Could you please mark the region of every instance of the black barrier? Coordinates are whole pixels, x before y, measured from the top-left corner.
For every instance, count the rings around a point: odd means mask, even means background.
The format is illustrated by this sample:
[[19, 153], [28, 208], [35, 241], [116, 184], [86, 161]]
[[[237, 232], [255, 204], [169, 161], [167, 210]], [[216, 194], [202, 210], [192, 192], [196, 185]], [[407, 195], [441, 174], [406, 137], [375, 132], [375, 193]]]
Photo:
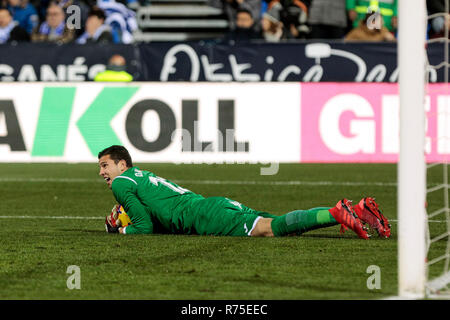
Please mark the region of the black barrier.
[[[13, 45], [0, 45], [0, 81], [91, 81], [98, 72], [104, 70], [110, 55], [120, 54], [126, 59], [128, 72], [132, 74], [135, 81], [229, 81], [256, 82], [260, 81], [327, 82], [394, 82], [398, 81], [397, 56], [397, 43], [354, 43], [330, 42], [246, 43], [231, 45], [208, 42], [182, 43], [164, 42], [162, 43], [142, 43], [131, 45], [79, 45], [73, 44], [59, 45], [26, 43]], [[444, 44], [434, 43], [427, 48], [430, 65], [439, 65], [444, 60]], [[430, 70], [430, 82], [444, 82], [444, 67], [437, 70]]]

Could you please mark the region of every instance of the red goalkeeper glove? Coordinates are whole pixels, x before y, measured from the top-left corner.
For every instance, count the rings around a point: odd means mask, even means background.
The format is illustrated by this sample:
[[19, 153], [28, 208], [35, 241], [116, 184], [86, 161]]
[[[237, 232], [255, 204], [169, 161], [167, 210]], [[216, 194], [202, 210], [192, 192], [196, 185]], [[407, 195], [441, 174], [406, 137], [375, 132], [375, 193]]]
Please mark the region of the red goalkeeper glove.
[[105, 227], [107, 232], [110, 233], [119, 233], [120, 221], [118, 218], [119, 214], [117, 209], [121, 206], [119, 205], [115, 205], [112, 209], [110, 214], [106, 216], [105, 223]]

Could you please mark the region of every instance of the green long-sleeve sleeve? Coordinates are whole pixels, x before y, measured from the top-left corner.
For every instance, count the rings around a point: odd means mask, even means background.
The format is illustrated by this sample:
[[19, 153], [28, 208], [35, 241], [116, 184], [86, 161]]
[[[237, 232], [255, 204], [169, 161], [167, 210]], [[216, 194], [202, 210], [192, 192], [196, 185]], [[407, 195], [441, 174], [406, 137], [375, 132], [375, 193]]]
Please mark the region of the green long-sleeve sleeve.
[[151, 220], [151, 217], [137, 197], [137, 184], [134, 180], [127, 178], [118, 178], [120, 179], [115, 179], [112, 184], [112, 190], [116, 199], [124, 208], [133, 223], [125, 228], [125, 234], [149, 234], [153, 233], [153, 224]]
[[192, 207], [200, 200], [205, 198], [200, 195], [194, 193], [154, 174], [148, 171], [142, 170], [136, 167], [131, 167], [113, 180], [112, 185], [112, 191], [118, 203], [122, 205], [131, 219], [132, 225], [125, 227], [126, 234], [172, 233], [184, 233], [190, 231], [196, 216], [192, 211]]

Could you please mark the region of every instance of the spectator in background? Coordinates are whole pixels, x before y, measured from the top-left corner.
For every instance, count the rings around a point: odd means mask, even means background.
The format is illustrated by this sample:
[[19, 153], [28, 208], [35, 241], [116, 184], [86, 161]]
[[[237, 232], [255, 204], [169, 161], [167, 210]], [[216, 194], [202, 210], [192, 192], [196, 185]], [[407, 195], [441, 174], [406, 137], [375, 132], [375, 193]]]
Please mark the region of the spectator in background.
[[377, 42], [386, 41], [396, 41], [394, 36], [383, 24], [383, 18], [378, 14], [377, 19], [379, 20], [371, 26], [370, 27], [371, 21], [367, 22], [373, 14], [371, 13], [367, 13], [364, 19], [360, 22], [358, 26], [350, 31], [345, 37], [345, 41], [373, 41]]
[[445, 28], [450, 29], [450, 12], [448, 11], [446, 12], [445, 0], [427, 0], [427, 6], [428, 14], [431, 15], [439, 13], [443, 13], [447, 13], [447, 15], [439, 16], [433, 18], [429, 21], [430, 25], [429, 36], [431, 38], [445, 37]]
[[[77, 6], [80, 10], [80, 28], [76, 29], [75, 33], [77, 37], [81, 35], [84, 31], [85, 30], [81, 27], [86, 24], [87, 19], [90, 9], [90, 5], [82, 1], [78, 0], [52, 0], [52, 2], [54, 2], [63, 9], [67, 20], [67, 14], [74, 14], [74, 10], [73, 12], [70, 7], [74, 5], [75, 6]], [[87, 3], [92, 2], [87, 0], [86, 0]]]
[[342, 39], [346, 35], [347, 27], [346, 0], [313, 0], [309, 9], [308, 22], [310, 26], [311, 30], [308, 36], [311, 39]]
[[0, 8], [0, 44], [15, 42], [28, 41], [30, 40], [29, 35], [24, 28], [20, 27], [17, 22], [13, 20], [13, 18], [9, 10], [5, 8]]
[[307, 25], [308, 11], [312, 0], [270, 0], [268, 6], [268, 11], [273, 12], [271, 15], [273, 16], [280, 15], [280, 20], [284, 26], [284, 38], [293, 39], [306, 38], [306, 36], [310, 30]]
[[40, 26], [36, 28], [31, 37], [32, 42], [54, 42], [60, 44], [71, 42], [75, 36], [75, 30], [68, 28], [65, 22], [65, 14], [62, 8], [55, 3], [51, 3], [46, 12], [46, 20], [40, 24]]
[[26, 0], [8, 0], [8, 4], [7, 6], [8, 10], [12, 13], [13, 20], [18, 22], [20, 26], [26, 30], [30, 35], [39, 23], [39, 17], [36, 10], [33, 5]]
[[97, 7], [93, 7], [88, 16], [85, 26], [85, 31], [78, 39], [77, 37], [76, 43], [80, 44], [93, 43], [110, 43], [113, 41], [110, 27], [104, 23], [106, 18], [105, 14], [102, 10]]
[[111, 27], [113, 38], [113, 43], [122, 43], [129, 44], [134, 41], [133, 36], [133, 32], [138, 29], [135, 11], [128, 9], [123, 3], [118, 3], [114, 0], [97, 0], [97, 6], [105, 12], [106, 18], [105, 23]]
[[364, 20], [367, 13], [373, 13], [379, 11], [383, 19], [383, 23], [386, 28], [391, 32], [395, 32], [397, 28], [397, 0], [380, 0], [376, 1], [372, 0], [346, 0], [346, 6], [348, 14], [349, 19], [352, 23], [352, 28], [357, 28], [362, 20]]
[[[41, 0], [37, 1], [35, 0], [31, 0], [35, 7], [38, 13], [40, 21], [45, 21], [46, 17], [46, 11], [48, 7], [49, 7], [51, 3], [55, 3], [62, 8], [65, 14], [73, 14], [69, 7], [75, 4], [80, 10], [80, 14], [81, 26], [84, 26], [91, 6], [94, 4], [95, 0]], [[79, 32], [83, 29], [76, 30], [77, 35], [79, 35], [83, 32]]]
[[264, 12], [261, 20], [262, 34], [264, 39], [268, 42], [279, 42], [284, 36], [284, 26], [280, 19], [279, 11], [270, 9]]
[[236, 17], [238, 10], [243, 9], [250, 11], [251, 15], [255, 22], [254, 28], [259, 31], [260, 27], [259, 23], [261, 15], [261, 0], [208, 0], [208, 5], [217, 8], [222, 9], [226, 16], [229, 23], [229, 29], [230, 31], [236, 28]]
[[133, 76], [126, 71], [126, 61], [124, 57], [118, 54], [115, 54], [110, 58], [107, 66], [105, 71], [99, 73], [95, 76], [94, 81], [101, 82], [129, 82], [133, 80]]
[[257, 29], [255, 25], [255, 21], [252, 16], [251, 10], [245, 8], [241, 8], [237, 10], [235, 22], [236, 27], [228, 32], [225, 36], [225, 42], [243, 42], [260, 39], [262, 38], [261, 33]]
[[39, 19], [39, 21], [44, 21], [46, 16], [46, 10], [49, 5], [51, 1], [52, 0], [30, 0], [29, 2], [34, 6], [38, 15]]

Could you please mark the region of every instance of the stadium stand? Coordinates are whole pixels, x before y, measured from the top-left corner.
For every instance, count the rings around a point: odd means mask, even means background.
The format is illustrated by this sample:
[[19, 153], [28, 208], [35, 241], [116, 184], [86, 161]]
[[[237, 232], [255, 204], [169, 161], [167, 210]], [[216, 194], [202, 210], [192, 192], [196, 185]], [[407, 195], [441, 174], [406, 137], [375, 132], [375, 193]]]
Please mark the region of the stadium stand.
[[154, 0], [151, 5], [142, 6], [137, 9], [136, 13], [139, 30], [134, 33], [134, 39], [136, 42], [163, 41], [184, 41], [214, 39], [221, 37], [228, 31], [229, 22], [221, 9], [211, 7], [207, 4], [207, 0]]
[[[178, 41], [207, 41], [224, 39], [229, 31], [233, 29], [234, 21], [223, 7], [220, 7], [221, 0], [40, 0], [0, 0], [0, 7], [9, 9], [14, 21], [19, 24], [24, 18], [17, 14], [28, 7], [30, 12], [37, 12], [36, 26], [46, 21], [46, 9], [52, 1], [63, 8], [67, 19], [74, 12], [66, 10], [71, 6], [79, 7], [81, 15], [81, 28], [77, 28], [75, 39], [82, 35], [89, 11], [96, 6], [102, 9], [107, 17], [106, 23], [112, 28], [113, 42], [126, 44], [143, 42]], [[262, 38], [269, 42], [281, 42], [285, 40], [308, 39], [344, 39], [342, 32], [349, 33], [357, 20], [352, 19], [359, 13], [358, 17], [370, 7], [373, 12], [380, 8], [380, 13], [384, 20], [389, 22], [385, 27], [396, 25], [396, 0], [363, 1], [349, 0], [260, 0], [260, 15], [254, 19], [259, 30], [262, 22], [266, 22], [266, 31], [262, 25]], [[444, 0], [426, 0], [429, 15], [433, 15], [428, 26], [428, 38], [442, 37], [443, 26], [450, 20], [438, 15], [444, 11]], [[292, 34], [292, 22], [298, 23], [299, 18], [292, 8], [296, 9], [300, 2], [308, 8], [307, 18], [309, 22], [299, 27], [309, 29], [300, 35]], [[335, 18], [339, 16], [341, 20], [339, 26], [329, 18], [330, 14]], [[319, 35], [313, 30], [318, 27], [325, 27]], [[35, 27], [32, 31], [28, 30], [29, 35], [38, 31]], [[396, 32], [395, 28], [389, 31], [396, 37]], [[237, 3], [246, 3], [247, 0], [236, 0]], [[344, 19], [347, 19], [347, 27], [344, 27], [345, 23]], [[324, 6], [329, 10], [325, 13]], [[388, 16], [392, 10], [393, 16]]]

